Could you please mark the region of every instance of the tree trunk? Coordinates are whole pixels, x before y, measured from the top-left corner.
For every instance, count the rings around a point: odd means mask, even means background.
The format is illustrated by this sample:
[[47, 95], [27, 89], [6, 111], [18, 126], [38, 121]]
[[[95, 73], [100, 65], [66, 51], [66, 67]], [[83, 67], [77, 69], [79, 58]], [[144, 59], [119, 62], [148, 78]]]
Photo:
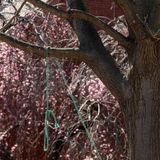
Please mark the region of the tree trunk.
[[160, 51], [158, 47], [159, 43], [149, 39], [145, 40], [138, 45], [134, 51], [136, 56], [134, 61], [133, 70], [132, 70], [129, 78], [129, 82], [131, 86], [131, 96], [127, 101], [126, 116], [126, 120], [128, 136], [129, 146], [129, 160], [160, 160], [160, 68], [160, 64], [159, 55]]

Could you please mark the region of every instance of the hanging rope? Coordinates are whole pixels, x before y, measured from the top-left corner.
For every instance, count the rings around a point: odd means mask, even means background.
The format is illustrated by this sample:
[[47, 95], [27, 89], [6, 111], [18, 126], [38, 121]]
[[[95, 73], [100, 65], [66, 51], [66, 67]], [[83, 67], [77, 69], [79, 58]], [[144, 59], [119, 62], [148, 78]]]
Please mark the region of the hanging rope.
[[80, 121], [84, 128], [87, 135], [89, 139], [91, 144], [96, 152], [96, 154], [99, 160], [103, 160], [99, 152], [93, 139], [89, 131], [89, 130], [86, 125], [83, 119], [81, 113], [80, 115], [78, 103], [76, 99], [73, 95], [69, 89], [69, 86], [64, 74], [60, 63], [58, 63], [60, 62], [56, 60], [56, 64], [60, 70], [61, 75], [62, 79], [63, 80], [66, 87], [69, 95], [72, 101], [76, 111], [78, 115]]
[[56, 117], [54, 111], [49, 109], [49, 88], [48, 84], [49, 78], [49, 69], [48, 54], [48, 47], [46, 47], [46, 53], [45, 51], [46, 57], [46, 84], [45, 95], [46, 99], [45, 100], [46, 104], [45, 119], [44, 135], [44, 151], [48, 151], [49, 141], [48, 129], [49, 123], [49, 121], [50, 113], [54, 119], [54, 127], [57, 129], [59, 126], [57, 122]]
[[[45, 91], [46, 99], [46, 104], [45, 119], [44, 136], [44, 151], [48, 151], [49, 141], [48, 129], [49, 123], [49, 119], [51, 113], [54, 119], [54, 122], [55, 128], [58, 128], [59, 126], [56, 119], [55, 114], [52, 110], [49, 109], [49, 88], [48, 84], [49, 76], [49, 71], [48, 54], [48, 46], [46, 49], [46, 80], [46, 93]], [[64, 74], [60, 63], [56, 59], [56, 63], [58, 67], [60, 70], [61, 75], [68, 92], [68, 93], [70, 97], [73, 102], [75, 109], [78, 115], [79, 119], [82, 124], [89, 139], [91, 144], [96, 152], [96, 154], [99, 160], [103, 160], [100, 154], [92, 137], [79, 111], [78, 103], [76, 99], [73, 95], [69, 89], [69, 87], [66, 79]]]

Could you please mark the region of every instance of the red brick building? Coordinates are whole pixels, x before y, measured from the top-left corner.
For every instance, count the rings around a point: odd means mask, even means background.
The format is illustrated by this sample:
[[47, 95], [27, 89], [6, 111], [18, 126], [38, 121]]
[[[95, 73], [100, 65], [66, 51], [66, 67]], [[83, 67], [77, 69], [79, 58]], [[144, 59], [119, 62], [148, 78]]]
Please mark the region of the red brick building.
[[[120, 9], [115, 4], [113, 1], [114, 0], [84, 0], [88, 10], [89, 10], [89, 12], [97, 16], [104, 17], [108, 19], [113, 19], [113, 18], [118, 16], [121, 15], [122, 15], [122, 13]], [[53, 0], [55, 4], [56, 3], [65, 3], [65, 0]]]
[[105, 17], [111, 19], [120, 15], [122, 15], [122, 13], [120, 9], [115, 4], [113, 1], [114, 0], [86, 0], [85, 2], [87, 7], [91, 13], [97, 16], [100, 16]]

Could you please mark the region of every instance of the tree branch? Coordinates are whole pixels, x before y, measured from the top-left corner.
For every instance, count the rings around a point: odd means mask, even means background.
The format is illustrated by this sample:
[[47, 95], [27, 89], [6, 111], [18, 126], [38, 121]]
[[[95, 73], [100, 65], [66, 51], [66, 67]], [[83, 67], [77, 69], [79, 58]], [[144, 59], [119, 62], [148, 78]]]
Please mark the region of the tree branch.
[[25, 4], [26, 4], [27, 0], [25, 0], [21, 5], [14, 16], [10, 19], [8, 23], [0, 29], [1, 32], [6, 32], [12, 25], [13, 20], [18, 16]]
[[[59, 59], [66, 58], [77, 59], [86, 62], [87, 65], [90, 66], [97, 75], [111, 92], [118, 100], [122, 100], [123, 94], [123, 83], [124, 85], [123, 75], [121, 74], [109, 52], [104, 49], [106, 48], [98, 48], [101, 50], [97, 50], [97, 47], [94, 54], [92, 50], [88, 55], [92, 53], [98, 57], [92, 56], [87, 56], [87, 54], [83, 52], [77, 48], [48, 48], [48, 56], [50, 57], [61, 58]], [[46, 56], [46, 48], [48, 47], [42, 47], [34, 45], [31, 44], [17, 39], [0, 32], [0, 41], [5, 42], [13, 47], [18, 48], [29, 54], [33, 54], [37, 57], [45, 58]], [[99, 52], [103, 52], [100, 55]]]
[[[0, 32], [0, 41], [5, 42], [13, 47], [18, 48], [26, 52], [27, 53], [33, 54], [37, 57], [45, 58], [46, 56], [46, 48], [48, 47], [42, 47], [31, 44], [17, 39]], [[49, 46], [48, 51], [48, 56], [50, 57], [61, 58], [59, 59], [66, 58], [77, 59], [81, 61], [83, 61], [87, 58], [86, 57], [85, 53], [81, 51], [77, 48], [50, 48]]]
[[101, 55], [97, 53], [97, 57], [96, 57], [89, 59], [86, 61], [85, 62], [93, 71], [100, 79], [103, 83], [117, 99], [120, 102], [118, 103], [123, 102], [125, 94], [124, 93], [125, 83], [126, 85], [125, 79], [123, 79], [123, 75], [121, 73], [119, 69], [116, 65], [113, 59], [110, 55], [109, 52], [106, 51], [105, 54]]
[[[42, 8], [48, 10], [46, 11], [50, 11], [53, 13], [57, 13], [62, 16], [61, 17], [68, 19], [73, 19], [74, 17], [73, 24], [74, 28], [80, 41], [80, 49], [76, 49], [66, 48], [65, 49], [59, 48], [50, 48], [48, 49], [50, 58], [51, 57], [62, 58], [67, 58], [65, 57], [77, 59], [85, 62], [88, 64], [102, 81], [111, 92], [119, 101], [123, 100], [124, 96], [124, 92], [123, 89], [124, 85], [124, 81], [123, 76], [109, 52], [104, 46], [95, 28], [91, 25], [90, 20], [92, 23], [92, 17], [94, 24], [97, 20], [97, 22], [101, 22], [93, 16], [92, 16], [91, 20], [89, 17], [89, 22], [86, 20], [88, 20], [88, 16], [85, 12], [79, 11], [73, 11], [67, 12], [58, 10], [52, 6], [46, 4], [39, 0], [30, 0], [28, 1], [32, 1], [36, 4], [42, 4], [44, 8]], [[31, 43], [24, 42], [0, 32], [0, 41], [6, 42], [7, 43], [14, 47], [24, 50], [25, 52], [32, 53], [35, 55], [43, 58], [46, 57], [45, 53], [46, 49], [45, 47], [41, 47], [30, 44]], [[76, 4], [82, 0], [70, 0]], [[116, 34], [113, 33], [111, 28], [108, 30], [116, 36], [121, 34], [119, 34], [115, 32]], [[74, 18], [77, 17], [78, 18], [82, 16], [81, 20], [78, 20]], [[121, 40], [126, 38], [122, 36], [123, 38], [120, 37]], [[129, 43], [126, 40], [124, 44]], [[77, 8], [73, 8], [75, 9], [79, 9], [78, 6]]]
[[152, 37], [159, 40], [160, 38], [160, 0], [155, 0], [154, 5], [151, 12], [149, 19], [149, 26], [148, 28], [150, 32]]
[[58, 16], [65, 19], [70, 20], [75, 18], [87, 21], [91, 23], [95, 26], [103, 30], [108, 34], [114, 38], [118, 41], [120, 45], [127, 49], [129, 49], [131, 46], [131, 44], [128, 39], [118, 32], [112, 28], [104, 22], [101, 20], [90, 14], [83, 11], [78, 10], [76, 9], [72, 9], [68, 11], [68, 12], [57, 9], [56, 6], [52, 6], [40, 0], [29, 0], [27, 1], [38, 7], [42, 9], [43, 10], [45, 10]]
[[[113, 58], [110, 54], [109, 52], [104, 46], [96, 30], [91, 23], [81, 20], [77, 19], [73, 19], [72, 21], [72, 25], [77, 35], [80, 42], [80, 48], [86, 52], [90, 55], [85, 62], [94, 72], [111, 92], [119, 101], [123, 100], [124, 96], [123, 91], [124, 81], [123, 76], [116, 64]], [[85, 7], [82, 0], [68, 0], [68, 4], [70, 8], [75, 9], [85, 9]]]
[[141, 22], [138, 18], [136, 14], [134, 9], [133, 4], [130, 0], [114, 0], [121, 9], [122, 9], [127, 21], [128, 21], [128, 23], [132, 29], [136, 36], [137, 40], [141, 40], [145, 38], [147, 34], [147, 32], [144, 25]]

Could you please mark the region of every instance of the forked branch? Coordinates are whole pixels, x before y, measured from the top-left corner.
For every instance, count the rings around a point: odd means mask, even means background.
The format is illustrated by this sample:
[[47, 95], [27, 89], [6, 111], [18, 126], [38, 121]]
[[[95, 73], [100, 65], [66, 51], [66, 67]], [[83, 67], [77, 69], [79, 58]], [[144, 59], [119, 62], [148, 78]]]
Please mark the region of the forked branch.
[[127, 49], [129, 49], [131, 47], [131, 43], [128, 40], [128, 39], [118, 32], [112, 28], [104, 22], [101, 20], [90, 14], [83, 11], [78, 10], [76, 9], [72, 9], [68, 11], [68, 12], [57, 9], [57, 7], [56, 6], [52, 6], [40, 0], [29, 0], [27, 1], [33, 4], [33, 5], [42, 9], [43, 10], [47, 11], [56, 15], [62, 18], [69, 20], [71, 20], [75, 18], [82, 20], [88, 21], [89, 22], [95, 26], [103, 30], [108, 34], [114, 38], [114, 39], [118, 41], [120, 45]]
[[[77, 19], [73, 19], [71, 23], [77, 35], [80, 42], [80, 47], [87, 52], [89, 56], [88, 58], [85, 62], [95, 73], [101, 80], [105, 85], [111, 92], [119, 101], [120, 103], [123, 99], [124, 97], [123, 91], [124, 81], [123, 76], [116, 64], [116, 63], [110, 53], [104, 46], [96, 30], [92, 24], [87, 21]], [[71, 9], [84, 9], [85, 11], [85, 7], [83, 3], [83, 0], [67, 0], [68, 4]]]
[[136, 36], [137, 40], [140, 40], [145, 38], [146, 37], [146, 33], [147, 33], [144, 26], [143, 25], [136, 15], [133, 5], [132, 1], [130, 0], [114, 0], [116, 3], [122, 10], [128, 23], [132, 29], [134, 33]]
[[155, 3], [153, 8], [152, 11], [151, 15], [153, 16], [150, 16], [150, 22], [152, 23], [150, 23], [148, 28], [150, 32], [152, 37], [158, 40], [160, 40], [160, 2], [159, 0], [155, 0]]
[[12, 25], [13, 20], [18, 16], [25, 4], [26, 4], [27, 0], [25, 0], [21, 5], [18, 10], [17, 10], [15, 15], [11, 18], [7, 24], [4, 25], [6, 26], [3, 26], [0, 30], [2, 32], [4, 32], [8, 30]]
[[[77, 59], [86, 62], [93, 70], [106, 86], [119, 101], [124, 99], [124, 95], [123, 91], [124, 83], [123, 74], [121, 73], [109, 51], [105, 48], [96, 30], [93, 25], [103, 28], [115, 38], [119, 39], [120, 43], [127, 48], [130, 43], [122, 35], [111, 28], [95, 17], [86, 13], [82, 11], [72, 10], [68, 12], [58, 10], [58, 9], [39, 0], [27, 0], [36, 6], [53, 13], [59, 16], [70, 20], [74, 23], [73, 26], [78, 37], [80, 42], [80, 49], [68, 48], [48, 48], [49, 54], [50, 57], [63, 58], [67, 58]], [[42, 47], [31, 44], [17, 39], [0, 32], [0, 41], [6, 42], [12, 46], [20, 49], [26, 52], [35, 54], [37, 56], [44, 58], [45, 56], [46, 47]], [[71, 0], [76, 4], [82, 0]], [[73, 8], [70, 6], [71, 9], [81, 9], [77, 7]]]

